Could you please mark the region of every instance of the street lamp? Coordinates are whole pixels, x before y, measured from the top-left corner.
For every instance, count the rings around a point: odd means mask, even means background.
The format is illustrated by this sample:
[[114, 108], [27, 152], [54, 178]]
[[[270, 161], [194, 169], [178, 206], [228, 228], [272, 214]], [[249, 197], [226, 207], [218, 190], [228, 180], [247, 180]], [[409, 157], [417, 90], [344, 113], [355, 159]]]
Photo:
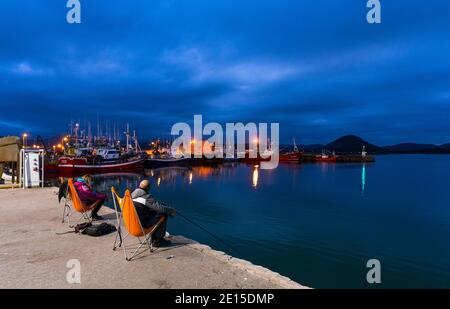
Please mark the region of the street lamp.
[[27, 133], [23, 133], [22, 135], [23, 143], [23, 148], [26, 148], [27, 147], [26, 142], [28, 135]]

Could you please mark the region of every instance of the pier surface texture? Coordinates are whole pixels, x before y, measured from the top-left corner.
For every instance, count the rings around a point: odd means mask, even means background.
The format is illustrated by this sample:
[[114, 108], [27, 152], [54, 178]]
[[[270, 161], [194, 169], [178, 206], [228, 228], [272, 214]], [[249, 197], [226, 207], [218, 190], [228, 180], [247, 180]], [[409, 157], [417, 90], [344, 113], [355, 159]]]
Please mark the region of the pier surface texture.
[[[153, 253], [146, 251], [135, 260], [128, 262], [124, 259], [122, 249], [112, 250], [115, 234], [97, 237], [71, 233], [59, 234], [69, 231], [68, 225], [61, 222], [63, 205], [57, 202], [57, 188], [23, 190], [19, 189], [0, 190], [0, 288], [220, 288], [304, 288], [297, 283], [267, 269], [230, 256], [180, 236], [171, 236], [172, 246], [168, 248], [159, 248]], [[68, 260], [77, 259], [80, 263], [80, 283], [67, 283], [67, 274], [71, 269], [67, 267]], [[115, 223], [115, 214], [104, 206], [100, 213], [111, 223]]]

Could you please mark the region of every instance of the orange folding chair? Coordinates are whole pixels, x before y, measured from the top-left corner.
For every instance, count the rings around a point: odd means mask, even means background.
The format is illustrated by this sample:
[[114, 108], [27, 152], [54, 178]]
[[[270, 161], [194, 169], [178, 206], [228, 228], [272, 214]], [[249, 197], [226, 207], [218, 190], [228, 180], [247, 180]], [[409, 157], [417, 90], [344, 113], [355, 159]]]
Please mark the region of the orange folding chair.
[[[73, 179], [69, 179], [68, 182], [65, 202], [63, 216], [62, 221], [64, 224], [66, 216], [69, 226], [69, 227], [73, 227], [77, 224], [83, 219], [87, 222], [91, 222], [92, 220], [91, 216], [89, 215], [89, 211], [91, 211], [97, 206], [100, 201], [101, 200], [97, 201], [90, 205], [85, 205], [80, 199], [75, 187], [74, 188]], [[74, 224], [70, 225], [70, 217], [73, 209], [74, 210], [79, 213], [81, 213], [81, 216]]]
[[[143, 246], [147, 246], [150, 252], [153, 252], [152, 239], [153, 234], [157, 228], [166, 218], [161, 217], [156, 224], [148, 228], [143, 228], [132, 199], [130, 191], [126, 190], [123, 198], [120, 198], [114, 187], [111, 188], [116, 213], [117, 223], [117, 231], [113, 249], [114, 250], [118, 247], [122, 246], [124, 251], [125, 259], [130, 262], [138, 253]], [[138, 238], [139, 246], [132, 252], [130, 258], [128, 255], [124, 239], [130, 235]], [[122, 230], [126, 230], [127, 234], [123, 236]], [[120, 208], [120, 215], [119, 212], [118, 205]]]

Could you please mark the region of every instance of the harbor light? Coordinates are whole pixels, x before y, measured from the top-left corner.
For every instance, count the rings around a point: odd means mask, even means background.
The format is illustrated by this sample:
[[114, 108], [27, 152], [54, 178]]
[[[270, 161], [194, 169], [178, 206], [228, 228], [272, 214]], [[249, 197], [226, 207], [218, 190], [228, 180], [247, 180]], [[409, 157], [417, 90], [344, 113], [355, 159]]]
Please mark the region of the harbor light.
[[26, 145], [28, 135], [27, 133], [23, 133], [22, 136], [23, 148], [26, 148], [27, 147], [27, 143]]

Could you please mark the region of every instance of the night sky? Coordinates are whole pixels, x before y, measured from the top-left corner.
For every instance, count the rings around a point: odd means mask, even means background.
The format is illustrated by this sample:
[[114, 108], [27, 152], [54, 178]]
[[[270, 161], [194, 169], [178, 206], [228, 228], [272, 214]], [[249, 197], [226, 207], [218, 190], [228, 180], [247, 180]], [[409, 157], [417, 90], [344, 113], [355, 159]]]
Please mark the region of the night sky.
[[450, 0], [413, 1], [401, 0], [382, 0], [382, 24], [372, 26], [366, 22], [366, 0], [274, 0], [270, 1], [230, 0], [139, 1], [135, 0], [81, 0], [82, 9], [81, 24], [67, 24], [66, 19], [66, 0], [2, 0], [0, 6], [0, 135], [28, 133], [50, 137], [66, 133], [70, 120], [95, 123], [98, 112], [102, 122], [124, 124], [128, 121], [143, 139], [168, 136], [172, 124], [180, 121], [191, 122], [194, 114], [203, 114], [205, 121], [228, 122], [280, 122], [281, 142], [290, 142], [293, 136], [302, 144], [325, 143], [345, 134], [356, 134], [369, 141], [381, 145], [410, 142], [443, 144], [450, 142]]

